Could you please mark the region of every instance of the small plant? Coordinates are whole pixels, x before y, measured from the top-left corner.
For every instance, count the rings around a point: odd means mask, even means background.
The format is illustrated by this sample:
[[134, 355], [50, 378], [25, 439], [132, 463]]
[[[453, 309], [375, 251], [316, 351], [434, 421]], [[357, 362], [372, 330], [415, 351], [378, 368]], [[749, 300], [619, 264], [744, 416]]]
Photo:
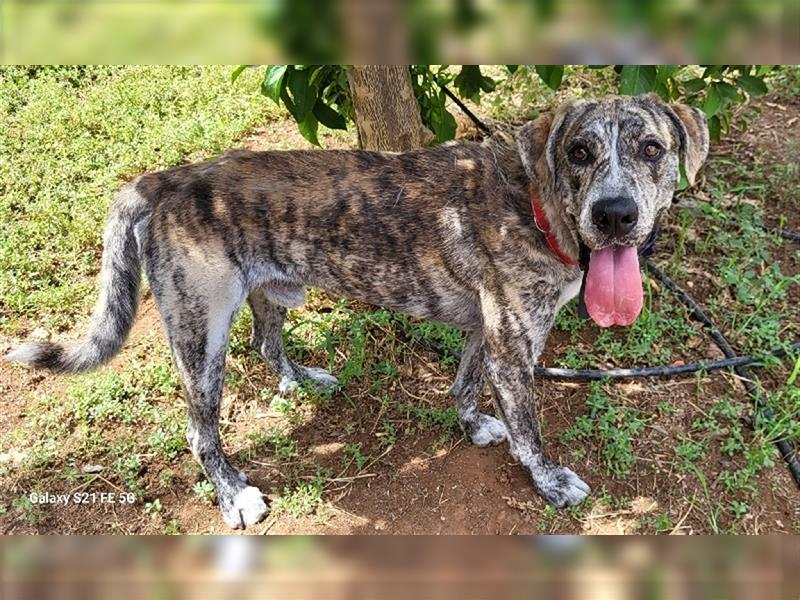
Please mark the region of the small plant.
[[142, 468], [142, 462], [138, 455], [123, 455], [118, 457], [114, 464], [114, 473], [124, 482], [128, 489], [140, 496], [143, 490], [140, 475]]
[[209, 505], [212, 505], [216, 496], [213, 484], [208, 480], [203, 480], [195, 483], [192, 489], [194, 494], [204, 502]]
[[654, 519], [653, 524], [657, 532], [661, 533], [671, 531], [674, 527], [674, 526], [668, 514], [658, 514]]
[[163, 535], [181, 535], [180, 526], [180, 521], [178, 518], [174, 518], [169, 520], [169, 521], [163, 530]]
[[31, 502], [28, 496], [22, 496], [12, 502], [12, 508], [18, 517], [28, 525], [35, 526], [41, 523], [44, 519], [44, 514], [41, 507]]
[[300, 484], [297, 488], [293, 489], [285, 487], [282, 494], [272, 503], [272, 514], [276, 516], [282, 514], [288, 514], [296, 518], [313, 512], [321, 505], [322, 499], [323, 481], [318, 477], [314, 481]]
[[160, 499], [156, 498], [156, 499], [150, 502], [146, 502], [144, 508], [144, 512], [150, 516], [154, 516], [162, 512], [162, 505]]
[[170, 420], [155, 429], [147, 439], [147, 444], [149, 448], [168, 461], [172, 461], [187, 448], [187, 442], [184, 433], [182, 424], [174, 420]]
[[342, 461], [347, 465], [353, 463], [358, 471], [362, 470], [371, 457], [363, 454], [361, 448], [360, 444], [351, 444], [346, 445], [343, 451]]

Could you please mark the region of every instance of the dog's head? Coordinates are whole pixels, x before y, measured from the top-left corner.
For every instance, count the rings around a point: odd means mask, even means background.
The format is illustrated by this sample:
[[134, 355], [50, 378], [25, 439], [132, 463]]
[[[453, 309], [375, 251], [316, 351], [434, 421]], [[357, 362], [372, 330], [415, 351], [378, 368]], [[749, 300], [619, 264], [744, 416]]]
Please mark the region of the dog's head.
[[[592, 261], [599, 265], [595, 272], [614, 270], [614, 265], [635, 264], [638, 273], [635, 249], [646, 241], [653, 231], [659, 214], [668, 207], [680, 180], [681, 164], [690, 185], [708, 154], [708, 130], [705, 116], [700, 110], [681, 104], [667, 104], [655, 95], [634, 97], [611, 97], [598, 101], [578, 100], [562, 105], [552, 114], [546, 114], [520, 128], [517, 137], [518, 148], [527, 174], [538, 185], [540, 192], [562, 216], [575, 241], [589, 250], [591, 255], [587, 284], [587, 301], [592, 283], [625, 291], [626, 283], [635, 279], [629, 269], [619, 269], [616, 278], [592, 281]], [[613, 298], [602, 308], [607, 317], [594, 319], [601, 324], [628, 324], [633, 310], [621, 311], [614, 317]]]

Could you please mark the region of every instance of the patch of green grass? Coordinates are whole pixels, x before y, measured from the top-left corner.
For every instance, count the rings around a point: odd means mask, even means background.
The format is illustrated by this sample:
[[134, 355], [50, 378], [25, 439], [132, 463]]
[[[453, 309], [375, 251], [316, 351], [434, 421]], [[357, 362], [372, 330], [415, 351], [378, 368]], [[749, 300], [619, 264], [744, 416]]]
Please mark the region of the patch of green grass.
[[231, 86], [230, 67], [97, 67], [0, 67], [0, 203], [0, 332], [13, 334], [29, 327], [32, 322], [50, 328], [69, 328], [93, 299], [102, 241], [102, 227], [110, 200], [123, 183], [143, 172], [219, 154], [233, 146], [244, 133], [278, 115], [276, 107], [258, 94], [254, 72], [242, 74], [248, 79]]
[[[41, 480], [53, 478], [72, 483], [91, 480], [95, 475], [81, 473], [76, 467], [90, 461], [106, 466], [108, 470], [102, 475], [141, 496], [147, 487], [142, 475], [151, 461], [171, 463], [186, 451], [185, 428], [185, 412], [174, 377], [170, 372], [167, 351], [152, 353], [149, 363], [134, 359], [122, 372], [107, 370], [70, 378], [64, 390], [53, 396], [40, 394], [31, 397], [24, 425], [0, 442], [0, 448], [26, 447], [21, 469], [29, 477]], [[56, 464], [61, 465], [61, 471], [53, 471]]]
[[589, 408], [589, 413], [578, 417], [574, 425], [560, 434], [561, 439], [567, 443], [576, 440], [591, 441], [593, 446], [598, 446], [607, 472], [619, 478], [624, 478], [629, 474], [637, 459], [633, 452], [633, 442], [643, 429], [648, 419], [637, 409], [615, 402], [603, 387], [601, 383], [593, 382], [586, 403]]
[[405, 415], [407, 422], [411, 423], [407, 429], [405, 434], [412, 434], [416, 431], [422, 431], [426, 430], [436, 432], [438, 436], [435, 446], [440, 447], [455, 439], [463, 434], [459, 426], [457, 406], [452, 405], [442, 408], [411, 403], [405, 403], [399, 408]]
[[271, 504], [271, 514], [274, 516], [279, 516], [283, 514], [287, 514], [295, 518], [312, 513], [322, 505], [322, 499], [326, 476], [321, 475], [316, 477], [310, 482], [304, 482], [295, 487], [286, 486], [280, 496]]

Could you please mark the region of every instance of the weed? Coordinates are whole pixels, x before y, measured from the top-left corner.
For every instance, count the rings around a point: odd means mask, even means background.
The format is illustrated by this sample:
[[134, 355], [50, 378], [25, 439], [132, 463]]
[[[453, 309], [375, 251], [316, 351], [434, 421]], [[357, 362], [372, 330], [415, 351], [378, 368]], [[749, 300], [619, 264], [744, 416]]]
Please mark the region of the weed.
[[343, 450], [342, 460], [346, 467], [351, 464], [355, 464], [356, 469], [360, 472], [370, 459], [370, 456], [362, 453], [360, 444], [356, 444], [350, 443]]
[[41, 523], [44, 519], [44, 513], [41, 507], [30, 500], [28, 496], [22, 496], [12, 502], [12, 507], [17, 517], [29, 525], [35, 526]]
[[163, 535], [181, 535], [180, 526], [180, 520], [177, 518], [171, 518], [163, 530]]
[[317, 509], [322, 503], [322, 495], [324, 484], [322, 478], [316, 478], [313, 482], [302, 483], [297, 487], [293, 489], [285, 487], [282, 494], [272, 503], [272, 515], [277, 516], [284, 514], [288, 514], [296, 518], [310, 513]]
[[216, 497], [214, 485], [208, 480], [204, 479], [195, 483], [192, 489], [194, 494], [206, 504], [208, 505], [212, 505]]
[[145, 503], [144, 510], [145, 514], [152, 516], [161, 513], [162, 509], [162, 505], [160, 499], [156, 498], [156, 499], [150, 502]]
[[602, 457], [607, 471], [620, 478], [627, 476], [637, 459], [633, 452], [633, 442], [648, 420], [637, 410], [623, 405], [616, 404], [604, 389], [600, 383], [593, 383], [586, 402], [591, 412], [577, 417], [575, 425], [561, 433], [562, 441], [591, 440], [599, 444]]

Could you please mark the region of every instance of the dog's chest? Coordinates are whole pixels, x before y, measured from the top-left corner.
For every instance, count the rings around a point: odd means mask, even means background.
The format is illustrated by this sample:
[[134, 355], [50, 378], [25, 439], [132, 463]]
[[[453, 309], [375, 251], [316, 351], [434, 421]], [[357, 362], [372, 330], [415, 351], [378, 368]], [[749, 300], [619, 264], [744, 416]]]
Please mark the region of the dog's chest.
[[558, 312], [564, 305], [577, 296], [580, 291], [582, 278], [582, 275], [577, 276], [579, 277], [565, 283], [560, 292], [556, 307], [556, 312]]

